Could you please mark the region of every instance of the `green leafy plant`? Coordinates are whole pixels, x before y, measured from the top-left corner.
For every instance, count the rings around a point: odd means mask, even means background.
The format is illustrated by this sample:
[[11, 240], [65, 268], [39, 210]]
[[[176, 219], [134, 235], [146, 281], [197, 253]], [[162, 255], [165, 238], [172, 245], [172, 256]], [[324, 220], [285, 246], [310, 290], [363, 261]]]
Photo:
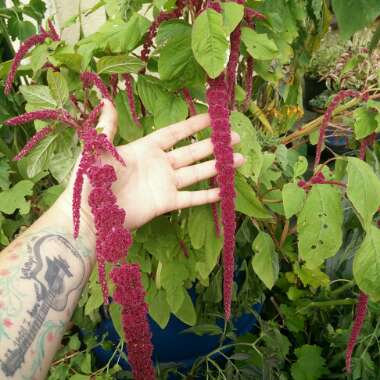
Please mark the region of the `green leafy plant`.
[[[122, 295], [131, 277], [146, 294], [139, 301], [139, 318], [147, 312], [164, 329], [172, 314], [198, 332], [221, 335], [220, 348], [196, 361], [189, 375], [210, 378], [270, 378], [317, 379], [344, 372], [344, 351], [348, 341], [351, 322], [349, 308], [356, 304], [356, 295], [358, 288], [362, 299], [346, 358], [346, 368], [350, 369], [351, 353], [354, 378], [373, 373], [374, 363], [368, 355], [375, 352], [373, 341], [377, 336], [377, 327], [369, 326], [378, 314], [375, 302], [380, 298], [377, 243], [379, 231], [376, 225], [380, 203], [380, 182], [377, 177], [378, 147], [374, 137], [380, 127], [378, 93], [375, 87], [343, 92], [333, 100], [326, 114], [294, 130], [303, 113], [302, 76], [331, 19], [327, 1], [274, 1], [260, 2], [152, 2], [153, 20], [143, 16], [142, 3], [134, 1], [131, 7], [106, 1], [107, 20], [96, 33], [83, 38], [73, 47], [58, 39], [50, 23], [28, 47], [39, 44], [27, 53], [31, 63], [26, 64], [17, 57], [0, 65], [0, 78], [6, 79], [5, 92], [16, 73], [15, 90], [4, 103], [0, 168], [1, 244], [6, 245], [20, 228], [28, 225], [54, 202], [66, 183], [80, 149], [80, 140], [84, 153], [75, 185], [73, 208], [74, 234], [79, 230], [78, 210], [83, 176], [87, 174], [92, 182], [92, 206], [99, 240], [110, 227], [101, 207], [114, 207], [114, 227], [124, 239], [111, 239], [98, 253], [98, 274], [93, 274], [74, 317], [74, 322], [84, 330], [91, 329], [99, 320], [99, 308], [107, 298], [107, 285], [113, 291], [115, 286], [107, 278], [116, 279], [116, 301], [123, 305], [123, 324], [119, 306], [113, 302], [108, 308], [117, 331], [128, 340], [127, 323], [134, 315]], [[122, 226], [125, 215], [116, 205], [110, 187], [114, 179], [112, 167], [93, 165], [93, 154], [107, 150], [120, 160], [111, 144], [93, 128], [101, 106], [100, 97], [112, 100], [119, 114], [119, 128], [115, 143], [128, 143], [164, 126], [186, 119], [190, 115], [209, 110], [218, 175], [216, 180], [221, 190], [221, 204], [176, 212], [156, 219], [133, 234], [133, 243], [128, 252], [124, 276], [111, 266], [126, 254], [131, 239]], [[111, 361], [103, 368], [95, 368], [89, 352], [98, 343], [88, 338], [82, 343], [71, 335], [53, 365], [50, 376], [76, 378], [129, 376]], [[334, 156], [328, 159], [322, 154], [325, 129], [344, 116], [353, 116], [352, 148], [360, 158]], [[370, 23], [380, 12], [371, 1], [351, 2], [342, 10], [338, 0], [332, 3], [343, 36], [348, 36]], [[236, 337], [233, 326], [234, 317], [251, 311], [253, 303], [265, 300], [259, 334]], [[246, 156], [246, 163], [235, 172], [232, 166], [231, 129], [242, 136], [238, 149]], [[371, 7], [364, 24], [358, 20], [349, 27], [345, 12]], [[307, 156], [308, 137], [313, 141], [313, 133], [320, 134], [315, 157]], [[366, 345], [359, 332], [362, 324], [374, 338]], [[223, 313], [223, 300], [226, 320], [224, 331], [214, 323]], [[163, 378], [170, 372], [180, 373], [175, 367], [159, 370], [157, 375]], [[144, 374], [135, 370], [142, 364], [132, 360], [135, 379]], [[31, 84], [19, 84], [20, 76], [33, 79]], [[215, 353], [224, 358], [225, 365], [214, 360]], [[194, 303], [188, 292], [192, 287], [197, 296]], [[209, 132], [203, 132], [194, 137], [201, 141]], [[368, 307], [370, 316], [364, 321], [363, 311]], [[114, 354], [122, 355], [122, 342]], [[223, 228], [221, 236], [217, 233], [219, 222]], [[218, 261], [223, 248], [223, 265]], [[210, 186], [204, 181], [198, 188]]]

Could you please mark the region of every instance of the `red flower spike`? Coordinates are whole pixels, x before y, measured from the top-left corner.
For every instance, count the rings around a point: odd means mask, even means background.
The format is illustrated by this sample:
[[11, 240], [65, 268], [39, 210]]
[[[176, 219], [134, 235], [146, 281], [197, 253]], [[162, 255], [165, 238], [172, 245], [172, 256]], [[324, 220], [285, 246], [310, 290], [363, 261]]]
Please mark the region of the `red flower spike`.
[[83, 124], [82, 129], [83, 131], [87, 131], [89, 129], [95, 128], [99, 116], [104, 105], [104, 104], [105, 103], [101, 102], [95, 107], [94, 107]]
[[319, 137], [317, 145], [316, 152], [314, 167], [315, 169], [319, 165], [321, 157], [322, 147], [325, 138], [325, 134], [331, 119], [334, 111], [339, 105], [344, 100], [349, 97], [360, 97], [365, 99], [368, 93], [363, 94], [357, 91], [351, 90], [342, 90], [334, 97], [327, 109], [324, 115], [320, 129]]
[[136, 125], [137, 126], [141, 128], [142, 126], [137, 114], [136, 110], [136, 106], [134, 97], [133, 86], [133, 79], [131, 75], [129, 74], [124, 74], [123, 77], [125, 81], [126, 91], [128, 102], [132, 117], [133, 121]]
[[35, 134], [32, 137], [21, 150], [14, 158], [15, 161], [17, 161], [24, 157], [41, 141], [49, 134], [54, 130], [51, 126], [47, 126], [40, 130]]
[[[224, 306], [226, 319], [229, 320], [231, 315], [232, 288], [233, 284], [234, 264], [235, 234], [236, 225], [234, 203], [235, 197], [234, 180], [233, 153], [231, 145], [231, 129], [229, 119], [227, 88], [223, 73], [218, 78], [214, 79], [208, 78], [209, 87], [207, 91], [207, 98], [209, 105], [209, 112], [211, 121], [212, 133], [211, 137], [214, 147], [214, 154], [216, 159], [217, 181], [220, 187], [222, 225], [223, 223], [224, 235], [223, 261], [224, 267]], [[220, 97], [214, 96], [221, 93]], [[223, 139], [223, 143], [220, 143], [220, 139]]]
[[111, 74], [110, 79], [110, 84], [112, 91], [113, 96], [117, 96], [116, 95], [118, 88], [118, 81], [119, 79], [118, 74]]
[[31, 122], [37, 120], [55, 120], [60, 121], [68, 125], [73, 128], [78, 128], [78, 125], [74, 118], [65, 110], [61, 109], [58, 110], [54, 109], [44, 109], [40, 110], [25, 113], [25, 114], [17, 116], [7, 120], [4, 124], [8, 126], [14, 126]]
[[89, 88], [93, 86], [97, 87], [101, 94], [103, 98], [105, 98], [111, 101], [112, 103], [112, 98], [107, 87], [102, 80], [98, 74], [91, 72], [86, 71], [88, 72], [85, 72], [81, 73], [80, 78], [83, 83], [83, 85], [85, 89]]
[[369, 145], [373, 145], [376, 140], [376, 133], [372, 133], [372, 134], [368, 136], [364, 139], [361, 142], [360, 146], [359, 157], [361, 160], [365, 160], [366, 152], [367, 148]]
[[46, 39], [49, 35], [45, 31], [41, 31], [40, 34], [32, 36], [25, 40], [21, 45], [14, 58], [7, 78], [5, 84], [4, 93], [7, 97], [9, 95], [12, 89], [12, 85], [14, 81], [16, 74], [18, 68], [22, 60], [29, 51], [30, 50], [37, 45], [42, 44]]
[[153, 40], [157, 33], [158, 28], [163, 21], [167, 21], [173, 19], [178, 18], [182, 15], [183, 9], [187, 3], [182, 0], [177, 0], [176, 4], [176, 8], [172, 11], [166, 12], [162, 11], [152, 23], [149, 28], [148, 32], [143, 45], [143, 48], [140, 54], [141, 61], [147, 62], [149, 58], [150, 50], [153, 45]]
[[122, 306], [122, 324], [128, 351], [128, 360], [132, 368], [133, 376], [134, 380], [155, 380], [155, 372], [151, 357], [153, 352], [153, 347], [151, 341], [151, 334], [148, 321], [148, 308], [144, 299], [145, 295], [145, 291], [142, 285], [140, 269], [137, 264], [123, 264], [121, 267], [113, 269], [110, 275], [116, 286], [113, 296], [114, 300]]
[[189, 91], [187, 88], [183, 88], [182, 91], [182, 93], [187, 104], [189, 110], [190, 116], [193, 116], [197, 114], [193, 100]]
[[61, 40], [60, 36], [56, 30], [54, 25], [51, 20], [52, 19], [48, 19], [49, 32], [48, 33], [50, 37], [53, 41], [59, 41]]
[[96, 255], [97, 259], [98, 271], [99, 283], [102, 290], [103, 300], [104, 304], [107, 305], [109, 304], [109, 293], [108, 286], [106, 278], [105, 262], [104, 257], [100, 256], [98, 248], [98, 243], [96, 246]]
[[360, 292], [358, 302], [356, 309], [355, 321], [353, 326], [348, 344], [345, 357], [346, 363], [346, 370], [349, 374], [351, 371], [351, 361], [354, 348], [358, 337], [359, 337], [365, 318], [367, 312], [368, 300], [368, 296], [362, 292]]
[[233, 108], [235, 103], [235, 93], [236, 73], [238, 65], [240, 52], [241, 29], [239, 24], [231, 34], [230, 37], [230, 44], [231, 44], [229, 60], [227, 67], [227, 82], [228, 96], [230, 107]]

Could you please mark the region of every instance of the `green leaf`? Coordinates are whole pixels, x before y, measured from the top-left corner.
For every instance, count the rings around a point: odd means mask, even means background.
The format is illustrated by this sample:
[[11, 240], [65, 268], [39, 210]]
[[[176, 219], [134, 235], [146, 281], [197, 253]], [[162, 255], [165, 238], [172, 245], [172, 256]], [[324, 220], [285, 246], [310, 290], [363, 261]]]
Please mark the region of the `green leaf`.
[[98, 74], [115, 74], [134, 73], [138, 73], [144, 68], [145, 64], [138, 58], [124, 54], [123, 55], [111, 56], [105, 56], [99, 59], [97, 63], [97, 70]]
[[170, 316], [170, 310], [169, 306], [167, 302], [166, 293], [164, 290], [158, 290], [153, 293], [152, 296], [148, 296], [147, 300], [149, 308], [149, 314], [159, 326], [163, 329], [165, 328], [169, 320]]
[[56, 108], [57, 104], [48, 86], [38, 85], [22, 85], [19, 89], [22, 94], [27, 102], [31, 105], [36, 108]]
[[92, 376], [88, 375], [78, 374], [80, 373], [76, 373], [72, 375], [70, 375], [70, 380], [90, 380]]
[[67, 83], [65, 78], [60, 72], [56, 72], [50, 69], [49, 69], [47, 73], [47, 79], [49, 88], [51, 93], [57, 104], [60, 108], [63, 108], [69, 97], [69, 91]]
[[345, 39], [347, 39], [352, 36], [355, 32], [360, 30], [372, 23], [380, 13], [380, 2], [377, 0], [332, 0], [332, 7], [338, 23], [341, 36]]
[[69, 52], [56, 52], [52, 58], [58, 63], [56, 64], [61, 64], [76, 72], [81, 72], [82, 68], [82, 64], [83, 58], [81, 54]]
[[184, 323], [190, 326], [191, 326], [195, 325], [197, 318], [196, 312], [192, 301], [190, 296], [186, 290], [184, 300], [181, 307], [178, 311], [174, 313], [178, 319], [179, 319]]
[[98, 284], [94, 283], [96, 284], [91, 284], [91, 292], [85, 305], [85, 309], [84, 311], [85, 315], [88, 315], [99, 308], [103, 303], [103, 295], [101, 287]]
[[355, 255], [353, 265], [353, 272], [355, 280], [361, 290], [368, 295], [376, 302], [380, 300], [380, 230], [374, 225], [368, 226], [365, 238]]
[[252, 260], [252, 267], [255, 272], [259, 278], [263, 281], [267, 288], [271, 289], [275, 283], [278, 278], [279, 272], [279, 262], [278, 255], [275, 251], [275, 247], [272, 239], [269, 234], [263, 232], [261, 230], [252, 244], [252, 248], [255, 254]]
[[302, 209], [306, 198], [306, 194], [304, 190], [294, 183], [288, 183], [283, 186], [282, 193], [283, 205], [286, 218], [289, 219], [294, 215], [298, 214]]
[[17, 38], [21, 41], [25, 40], [29, 37], [35, 34], [36, 32], [35, 26], [29, 21], [24, 21], [20, 20], [18, 16], [14, 17], [12, 17], [8, 22], [8, 31], [10, 35], [11, 35], [13, 39]]
[[315, 380], [322, 379], [321, 376], [326, 374], [327, 372], [325, 359], [321, 356], [322, 350], [319, 346], [313, 345], [304, 345], [301, 347], [296, 349], [295, 353], [297, 357], [297, 361], [291, 366], [291, 372], [293, 380]]
[[354, 125], [355, 137], [359, 140], [364, 138], [368, 136], [375, 131], [378, 125], [376, 118], [378, 112], [372, 110], [365, 107], [361, 107], [354, 110], [353, 114], [355, 121]]
[[[246, 160], [243, 166], [238, 169], [239, 172], [246, 177], [250, 177], [254, 179], [258, 176], [261, 170], [263, 162], [263, 157], [261, 149], [257, 139], [257, 133], [248, 117], [241, 113], [236, 111], [232, 111], [230, 116], [230, 120], [233, 131], [237, 132], [240, 136], [241, 140], [237, 147], [237, 151], [243, 154]], [[222, 3], [226, 5], [230, 3]]]
[[164, 81], [172, 81], [169, 83], [171, 88], [180, 88], [193, 86], [194, 84], [203, 82], [204, 72], [195, 59], [191, 47], [191, 28], [188, 27], [184, 30], [182, 29], [180, 34], [170, 38], [165, 45], [160, 50], [160, 55], [158, 61], [158, 71], [160, 75], [160, 79]]
[[342, 235], [343, 213], [340, 194], [337, 189], [329, 185], [314, 185], [308, 195], [304, 207], [299, 215], [297, 224], [299, 241], [298, 240], [299, 255], [301, 259], [305, 260], [307, 267], [311, 269], [316, 268], [322, 264], [324, 260], [335, 255], [342, 243]]
[[299, 156], [298, 159], [293, 168], [293, 176], [294, 178], [301, 177], [307, 170], [308, 166], [308, 162], [305, 156]]
[[175, 123], [186, 119], [188, 114], [188, 107], [184, 99], [181, 96], [166, 94], [163, 96], [156, 99], [154, 110], [154, 120], [156, 128], [161, 128]]
[[54, 185], [43, 191], [39, 204], [40, 205], [42, 209], [46, 210], [51, 207], [58, 198], [62, 193], [64, 191], [64, 187], [61, 185]]
[[8, 161], [4, 158], [2, 159], [0, 159], [0, 189], [3, 190], [8, 190], [11, 183], [10, 179], [9, 178], [11, 171], [10, 165], [9, 165]]
[[46, 62], [48, 58], [49, 54], [49, 47], [45, 44], [37, 46], [33, 49], [30, 55], [30, 61], [33, 71], [35, 75], [43, 66]]
[[75, 351], [79, 350], [79, 349], [81, 345], [80, 338], [79, 340], [78, 334], [73, 334], [75, 335], [71, 335], [68, 344], [68, 346], [70, 350]]
[[130, 112], [127, 94], [123, 91], [119, 91], [115, 98], [116, 109], [118, 114], [118, 131], [121, 137], [127, 142], [131, 142], [143, 136], [144, 132], [143, 128], [139, 127], [134, 123]]
[[26, 162], [27, 174], [29, 178], [33, 178], [35, 176], [48, 168], [55, 149], [57, 145], [57, 134], [50, 134], [47, 136], [34, 147], [26, 157], [21, 160]]
[[271, 219], [272, 215], [262, 204], [257, 197], [252, 187], [247, 183], [243, 177], [236, 175], [235, 178], [236, 200], [236, 210], [250, 217], [253, 217], [259, 219]]
[[244, 9], [243, 5], [235, 3], [236, 2], [222, 2], [221, 5], [223, 11], [222, 16], [223, 14], [223, 22], [224, 28], [226, 35], [230, 35], [238, 25], [242, 19], [244, 15]]
[[191, 208], [188, 224], [188, 231], [191, 242], [194, 249], [205, 249], [202, 253], [201, 260], [197, 261], [196, 266], [196, 271], [200, 274], [201, 278], [206, 279], [215, 267], [217, 263], [222, 246], [223, 245], [221, 237], [217, 238], [215, 230], [215, 226], [210, 206], [199, 206], [201, 207]]
[[270, 60], [278, 57], [278, 48], [274, 41], [267, 36], [267, 34], [263, 33], [261, 34], [256, 32], [252, 29], [247, 27], [243, 27], [242, 30], [241, 39], [245, 45], [249, 54], [254, 58], [260, 60]]
[[223, 16], [217, 12], [209, 8], [208, 8], [197, 17], [193, 25], [192, 34], [192, 47], [194, 55], [199, 64], [204, 68], [208, 75], [212, 78], [218, 77], [224, 69], [228, 56], [228, 41], [223, 26]]
[[[122, 315], [121, 310], [121, 305], [120, 305], [116, 303], [112, 303], [109, 308], [109, 312], [113, 323], [113, 325], [120, 338], [124, 340], [124, 335], [121, 318]], [[103, 297], [101, 296], [102, 301], [103, 301]]]
[[0, 193], [0, 211], [4, 213], [9, 215], [13, 214], [18, 209], [22, 215], [27, 214], [30, 210], [30, 201], [26, 201], [25, 197], [33, 194], [33, 190], [34, 183], [28, 180], [22, 180], [15, 185], [10, 189]]
[[348, 158], [347, 173], [348, 178], [347, 189], [347, 195], [357, 213], [358, 213], [364, 229], [367, 230], [372, 223], [372, 219], [375, 213], [378, 209], [380, 205], [380, 181], [370, 166], [358, 158], [350, 157]]

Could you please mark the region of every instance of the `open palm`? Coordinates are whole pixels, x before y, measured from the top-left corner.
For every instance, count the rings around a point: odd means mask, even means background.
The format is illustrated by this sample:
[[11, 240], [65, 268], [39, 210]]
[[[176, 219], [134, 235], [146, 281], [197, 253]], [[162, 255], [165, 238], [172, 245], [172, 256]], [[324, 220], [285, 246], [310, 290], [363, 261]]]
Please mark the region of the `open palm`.
[[[112, 188], [117, 197], [119, 206], [125, 209], [127, 214], [127, 228], [134, 229], [146, 223], [155, 217], [176, 209], [180, 209], [219, 201], [219, 189], [215, 188], [207, 190], [195, 191], [187, 191], [183, 189], [195, 183], [216, 176], [215, 161], [211, 160], [196, 164], [196, 162], [210, 156], [214, 150], [210, 139], [208, 139], [175, 149], [171, 148], [179, 141], [209, 126], [209, 114], [201, 114], [179, 123], [161, 129], [131, 143], [117, 148], [126, 163], [125, 167], [120, 164], [107, 155], [103, 157], [104, 161], [111, 163], [115, 168], [118, 179]], [[103, 130], [112, 141], [117, 127], [117, 116], [116, 111], [110, 102], [104, 101], [103, 111], [97, 127]], [[234, 166], [241, 166], [245, 159], [239, 154], [234, 154]], [[233, 132], [232, 143], [239, 143], [239, 136]]]

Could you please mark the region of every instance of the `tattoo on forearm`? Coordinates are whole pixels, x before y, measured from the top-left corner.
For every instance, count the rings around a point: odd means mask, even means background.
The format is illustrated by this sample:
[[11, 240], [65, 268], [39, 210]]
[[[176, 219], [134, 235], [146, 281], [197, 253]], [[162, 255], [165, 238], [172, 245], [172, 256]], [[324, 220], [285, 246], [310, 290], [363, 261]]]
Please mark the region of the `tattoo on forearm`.
[[[14, 376], [16, 372], [22, 368], [26, 355], [35, 341], [39, 339], [43, 325], [50, 322], [46, 320], [50, 310], [63, 313], [68, 307], [68, 299], [71, 293], [82, 290], [86, 277], [86, 264], [78, 250], [63, 236], [55, 234], [49, 234], [31, 239], [27, 247], [26, 260], [21, 268], [20, 278], [26, 281], [30, 281], [30, 286], [34, 287], [35, 298], [33, 306], [28, 311], [28, 318], [24, 319], [11, 346], [0, 361], [3, 373], [8, 377]], [[64, 322], [61, 322], [61, 329]]]

